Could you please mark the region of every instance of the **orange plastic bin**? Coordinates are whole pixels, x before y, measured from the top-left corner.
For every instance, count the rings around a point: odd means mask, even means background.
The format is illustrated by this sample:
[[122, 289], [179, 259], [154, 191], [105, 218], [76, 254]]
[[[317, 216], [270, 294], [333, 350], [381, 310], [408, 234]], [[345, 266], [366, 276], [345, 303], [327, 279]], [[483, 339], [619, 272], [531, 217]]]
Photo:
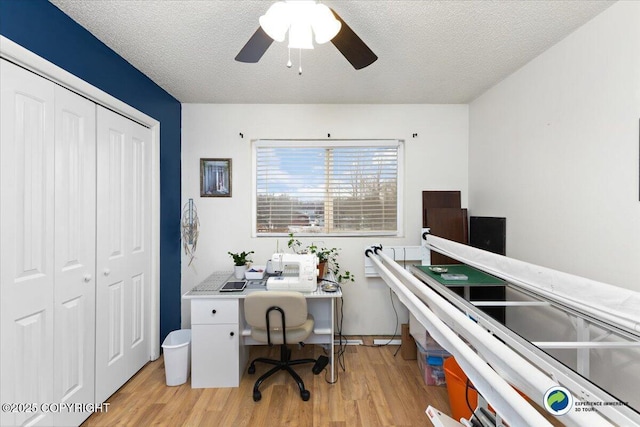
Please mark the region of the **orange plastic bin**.
[[[466, 401], [467, 385], [467, 377], [456, 361], [454, 357], [449, 357], [443, 363], [446, 381], [446, 385], [453, 419], [457, 421], [461, 418], [470, 419], [472, 412], [469, 408]], [[468, 394], [469, 403], [474, 410], [477, 405], [477, 392], [470, 383]]]

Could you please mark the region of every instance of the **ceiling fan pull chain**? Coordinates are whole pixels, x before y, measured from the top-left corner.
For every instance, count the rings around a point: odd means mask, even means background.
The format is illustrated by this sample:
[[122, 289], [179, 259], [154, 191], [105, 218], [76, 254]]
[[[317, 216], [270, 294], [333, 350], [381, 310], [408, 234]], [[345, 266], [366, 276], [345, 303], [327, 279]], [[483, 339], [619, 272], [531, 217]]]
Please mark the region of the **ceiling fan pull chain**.
[[288, 68], [290, 68], [292, 67], [291, 56], [291, 50], [292, 49], [288, 48], [288, 60], [287, 64], [286, 64]]
[[302, 49], [299, 49], [299, 73], [297, 74], [302, 75], [302, 62], [301, 55]]

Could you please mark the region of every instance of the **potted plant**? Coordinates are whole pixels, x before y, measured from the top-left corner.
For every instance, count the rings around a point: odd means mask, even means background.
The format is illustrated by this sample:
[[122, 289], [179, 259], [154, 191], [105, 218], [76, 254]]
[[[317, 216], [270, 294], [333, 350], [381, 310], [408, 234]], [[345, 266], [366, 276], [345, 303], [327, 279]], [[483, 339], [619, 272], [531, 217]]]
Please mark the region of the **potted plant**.
[[241, 279], [244, 278], [245, 272], [247, 269], [247, 264], [252, 261], [249, 259], [249, 255], [254, 253], [254, 251], [244, 252], [239, 253], [235, 253], [229, 252], [227, 253], [233, 258], [234, 264], [234, 274], [237, 279]]
[[353, 282], [354, 278], [353, 274], [349, 271], [342, 271], [338, 262], [339, 252], [339, 248], [329, 248], [319, 247], [313, 243], [307, 247], [303, 247], [302, 243], [294, 237], [293, 233], [289, 233], [288, 247], [296, 253], [310, 253], [315, 254], [318, 258], [319, 263], [318, 268], [319, 271], [318, 278], [323, 279], [326, 273], [329, 272], [333, 274], [336, 282], [341, 283], [350, 281]]
[[309, 253], [315, 254], [318, 258], [319, 263], [318, 268], [319, 272], [318, 277], [322, 279], [327, 272], [327, 266], [331, 266], [334, 268], [329, 270], [335, 274], [334, 270], [337, 264], [338, 248], [320, 248], [314, 244], [312, 244], [307, 247], [308, 254]]

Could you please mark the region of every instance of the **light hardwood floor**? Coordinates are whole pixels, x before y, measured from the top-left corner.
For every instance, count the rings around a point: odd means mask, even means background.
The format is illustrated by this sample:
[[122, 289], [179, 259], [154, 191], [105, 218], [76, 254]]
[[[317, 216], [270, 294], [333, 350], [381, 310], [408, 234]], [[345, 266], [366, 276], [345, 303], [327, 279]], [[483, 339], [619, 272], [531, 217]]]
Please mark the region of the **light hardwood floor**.
[[[82, 426], [146, 426], [150, 425], [183, 426], [364, 426], [427, 426], [431, 424], [424, 412], [429, 404], [446, 413], [450, 412], [446, 387], [425, 386], [415, 360], [403, 360], [397, 346], [374, 347], [362, 346], [347, 346], [344, 356], [345, 372], [337, 365], [338, 381], [333, 385], [326, 382], [328, 369], [316, 377], [311, 373], [311, 364], [296, 367], [312, 397], [306, 402], [301, 400], [296, 384], [285, 372], [281, 372], [265, 381], [261, 387], [262, 401], [254, 402], [252, 398], [253, 383], [258, 376], [270, 368], [258, 363], [255, 375], [245, 373], [239, 388], [192, 389], [189, 382], [181, 386], [169, 387], [165, 385], [163, 358], [148, 364], [107, 401], [111, 404], [106, 412], [93, 414]], [[320, 346], [308, 345], [301, 349], [293, 349], [293, 358], [316, 357], [324, 353]], [[251, 347], [251, 358], [262, 356], [279, 358], [278, 347]], [[366, 344], [372, 344], [374, 337], [349, 337], [363, 339]]]

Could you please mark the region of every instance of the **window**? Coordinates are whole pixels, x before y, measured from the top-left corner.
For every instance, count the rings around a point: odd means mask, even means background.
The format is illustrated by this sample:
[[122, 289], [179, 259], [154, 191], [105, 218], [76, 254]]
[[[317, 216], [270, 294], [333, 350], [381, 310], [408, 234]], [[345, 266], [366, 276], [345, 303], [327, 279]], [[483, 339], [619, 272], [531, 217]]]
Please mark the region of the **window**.
[[254, 234], [258, 236], [287, 234], [293, 232], [299, 235], [311, 234], [336, 235], [399, 235], [401, 230], [400, 211], [402, 142], [397, 140], [353, 141], [290, 141], [260, 140], [254, 142]]

